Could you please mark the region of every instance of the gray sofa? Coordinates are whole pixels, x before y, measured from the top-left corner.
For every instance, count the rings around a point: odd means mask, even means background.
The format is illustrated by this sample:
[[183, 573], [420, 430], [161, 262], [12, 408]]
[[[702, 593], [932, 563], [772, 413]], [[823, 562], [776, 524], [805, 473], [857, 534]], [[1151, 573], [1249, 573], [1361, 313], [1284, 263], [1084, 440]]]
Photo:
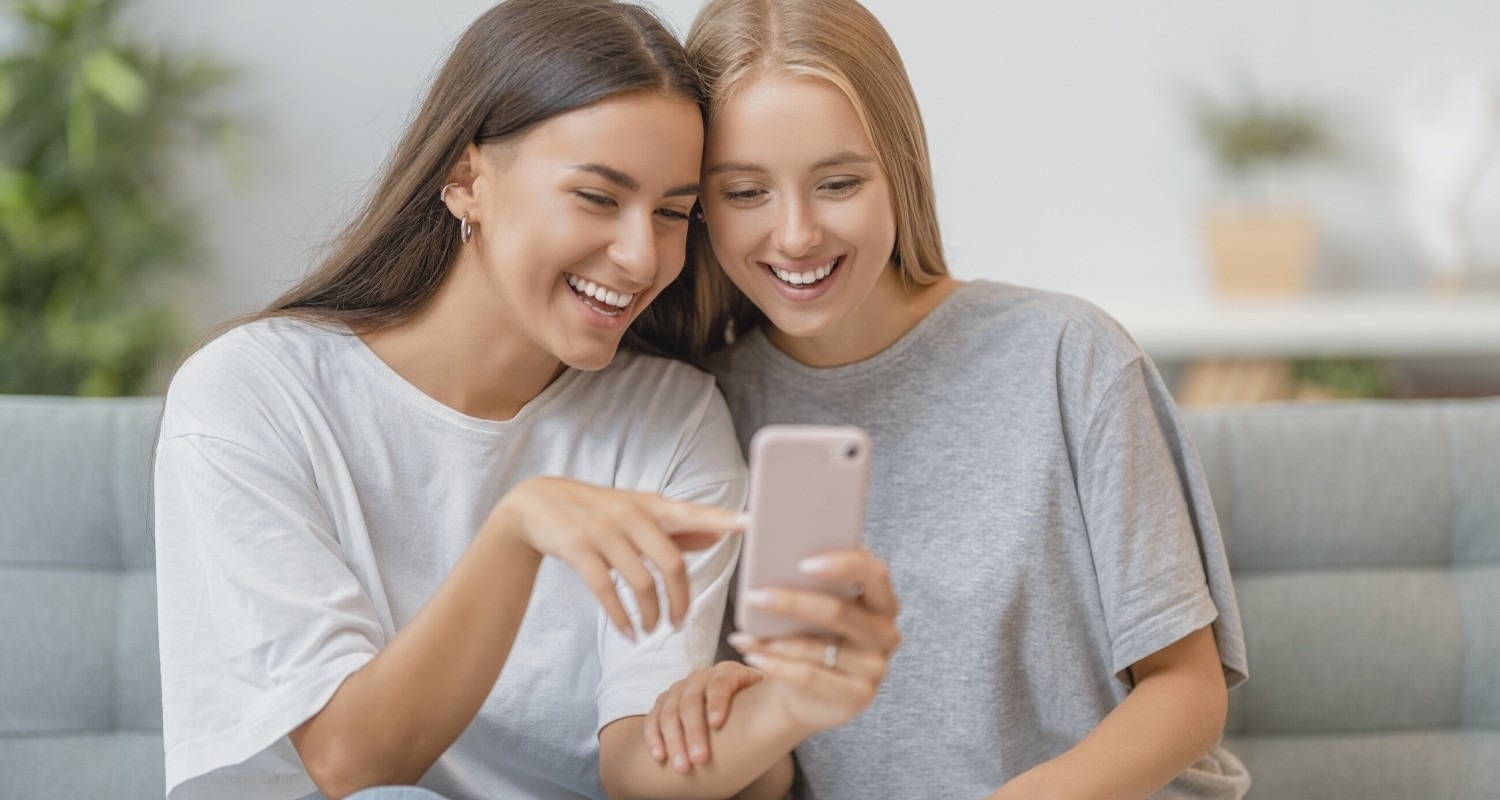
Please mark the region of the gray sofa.
[[[1500, 798], [1500, 400], [1260, 407], [1192, 412], [1187, 415], [1212, 485], [1237, 581], [1253, 677], [1234, 697], [1227, 738], [1253, 771], [1255, 800], [1425, 798]], [[159, 400], [101, 401], [0, 397], [0, 798], [160, 797], [163, 779], [151, 542], [148, 530], [147, 474]]]
[[1458, 799], [1500, 798], [1500, 400], [1254, 407], [1188, 414], [1225, 537], [1245, 630], [1251, 680], [1232, 695], [1227, 744], [1253, 772], [1252, 798], [1429, 798]]
[[159, 400], [94, 401], [53, 398], [0, 397], [0, 798], [161, 798], [164, 784], [153, 548], [148, 526], [148, 477], [151, 446], [161, 405]]

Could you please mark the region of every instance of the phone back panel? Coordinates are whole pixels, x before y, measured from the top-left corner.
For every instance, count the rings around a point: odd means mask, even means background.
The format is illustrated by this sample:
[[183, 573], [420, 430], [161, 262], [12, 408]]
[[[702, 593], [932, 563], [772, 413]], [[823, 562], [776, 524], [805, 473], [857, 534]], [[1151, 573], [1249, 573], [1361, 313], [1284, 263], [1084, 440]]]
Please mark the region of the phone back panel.
[[[749, 518], [741, 560], [738, 592], [758, 587], [793, 587], [849, 595], [855, 590], [853, 586], [814, 579], [797, 568], [803, 559], [826, 552], [859, 547], [861, 542], [872, 445], [864, 431], [854, 427], [772, 425], [759, 429], [751, 440]], [[735, 621], [738, 629], [760, 636], [827, 632], [736, 602]]]

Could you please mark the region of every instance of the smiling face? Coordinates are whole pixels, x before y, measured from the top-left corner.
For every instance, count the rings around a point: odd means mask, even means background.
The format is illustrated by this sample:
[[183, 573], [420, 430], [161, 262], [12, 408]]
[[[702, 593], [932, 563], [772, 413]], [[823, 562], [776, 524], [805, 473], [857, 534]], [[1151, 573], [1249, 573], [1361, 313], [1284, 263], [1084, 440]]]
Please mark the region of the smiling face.
[[821, 79], [772, 74], [752, 79], [736, 89], [714, 122], [707, 141], [703, 207], [715, 255], [727, 275], [770, 320], [772, 340], [792, 353], [800, 340], [859, 337], [876, 324], [887, 300], [901, 296], [900, 276], [890, 263], [897, 231], [890, 184], [851, 102], [837, 87]]
[[512, 142], [473, 148], [453, 178], [462, 185], [448, 197], [456, 217], [467, 211], [476, 228], [459, 268], [480, 271], [494, 302], [484, 303], [494, 318], [485, 323], [500, 325], [566, 365], [595, 370], [609, 364], [627, 327], [683, 267], [688, 215], [697, 199], [703, 137], [700, 111], [693, 102], [673, 94], [652, 91], [627, 93], [553, 118]]

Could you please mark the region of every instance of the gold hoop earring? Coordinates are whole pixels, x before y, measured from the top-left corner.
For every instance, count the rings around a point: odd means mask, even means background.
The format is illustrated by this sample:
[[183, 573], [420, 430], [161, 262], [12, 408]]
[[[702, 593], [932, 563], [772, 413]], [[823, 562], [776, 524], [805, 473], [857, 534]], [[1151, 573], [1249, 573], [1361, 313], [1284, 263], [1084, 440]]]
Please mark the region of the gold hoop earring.
[[469, 220], [469, 214], [466, 210], [460, 221], [460, 233], [461, 243], [468, 243], [472, 237], [473, 231], [473, 227]]
[[450, 183], [443, 186], [440, 191], [440, 202], [446, 203], [446, 192], [449, 188], [460, 186], [460, 184], [456, 182]]

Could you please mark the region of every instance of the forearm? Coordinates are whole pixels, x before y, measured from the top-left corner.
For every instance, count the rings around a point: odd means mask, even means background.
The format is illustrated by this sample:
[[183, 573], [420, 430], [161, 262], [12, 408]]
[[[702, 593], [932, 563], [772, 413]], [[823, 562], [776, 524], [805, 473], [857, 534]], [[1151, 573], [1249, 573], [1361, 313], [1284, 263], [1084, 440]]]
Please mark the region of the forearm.
[[793, 773], [790, 752], [813, 731], [793, 721], [777, 698], [776, 683], [768, 681], [745, 690], [735, 697], [734, 711], [721, 729], [710, 731], [710, 747], [715, 757], [707, 763], [694, 765], [688, 774], [677, 773], [668, 763], [658, 763], [649, 752], [642, 730], [644, 717], [632, 717], [616, 721], [600, 732], [600, 773], [607, 793], [615, 800], [634, 798], [659, 798], [665, 800], [734, 796], [744, 798], [783, 798], [790, 789]]
[[733, 800], [784, 800], [790, 791], [795, 777], [795, 763], [789, 752], [779, 760], [767, 771], [749, 785], [733, 796]]
[[1126, 699], [1077, 745], [1052, 760], [1043, 763], [1012, 780], [991, 796], [993, 800], [1016, 798], [1059, 800], [1139, 800], [1157, 791], [1211, 750], [1221, 738], [1227, 701], [1221, 675], [1215, 692], [1213, 680], [1184, 671], [1161, 673], [1139, 683]]
[[326, 707], [291, 734], [294, 743], [318, 789], [335, 798], [374, 785], [415, 783], [472, 721], [498, 677], [520, 626], [540, 563], [540, 555], [500, 531], [493, 519], [478, 535], [426, 605], [376, 657], [342, 684]]

